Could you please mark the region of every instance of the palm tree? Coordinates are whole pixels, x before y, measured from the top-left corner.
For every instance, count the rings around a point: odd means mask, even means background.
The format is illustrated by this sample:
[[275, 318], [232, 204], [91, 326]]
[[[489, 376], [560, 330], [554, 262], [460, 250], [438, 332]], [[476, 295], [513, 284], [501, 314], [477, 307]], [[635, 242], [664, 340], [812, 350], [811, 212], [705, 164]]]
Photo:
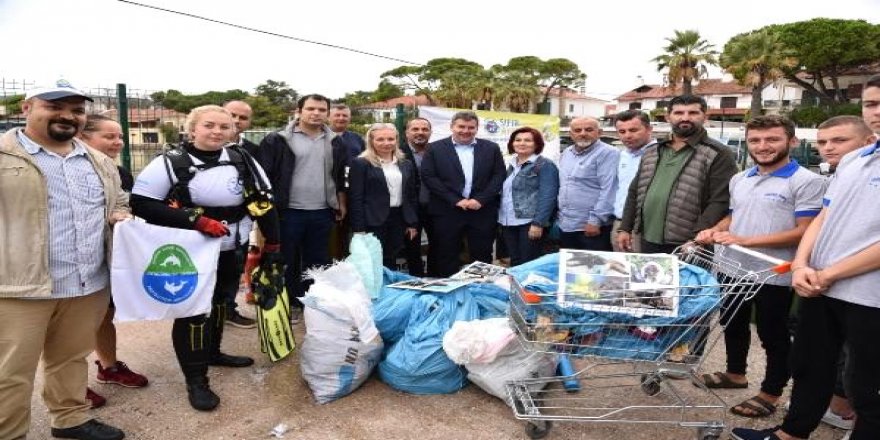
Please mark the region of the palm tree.
[[534, 79], [521, 71], [513, 71], [507, 70], [500, 73], [500, 76], [493, 94], [493, 108], [505, 108], [511, 112], [522, 113], [530, 113], [533, 101], [537, 99], [541, 94], [540, 89]]
[[663, 48], [665, 53], [651, 60], [656, 63], [659, 71], [667, 70], [668, 83], [674, 88], [681, 81], [684, 95], [692, 94], [692, 81], [707, 74], [707, 65], [717, 65], [717, 51], [713, 50], [714, 46], [700, 36], [698, 32], [694, 30], [679, 31], [675, 30], [675, 37], [666, 39], [669, 44]]
[[762, 114], [762, 89], [767, 82], [776, 80], [784, 76], [783, 69], [797, 66], [797, 60], [790, 49], [786, 48], [779, 40], [777, 34], [762, 30], [755, 32], [735, 36], [726, 44], [720, 58], [720, 65], [742, 85], [751, 87], [751, 117], [756, 117]]

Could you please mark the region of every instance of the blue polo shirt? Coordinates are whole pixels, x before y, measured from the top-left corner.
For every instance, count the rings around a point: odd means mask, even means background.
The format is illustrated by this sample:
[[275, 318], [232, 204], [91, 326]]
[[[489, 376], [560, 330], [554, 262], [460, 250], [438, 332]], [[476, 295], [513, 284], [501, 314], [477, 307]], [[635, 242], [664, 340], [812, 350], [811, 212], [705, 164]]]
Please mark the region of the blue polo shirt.
[[[823, 195], [825, 188], [825, 178], [800, 166], [796, 161], [792, 160], [782, 168], [767, 174], [760, 174], [756, 165], [735, 175], [729, 183], [731, 214], [732, 220], [729, 230], [733, 235], [750, 236], [776, 233], [795, 228], [797, 218], [817, 216], [821, 209]], [[740, 263], [744, 269], [755, 271], [769, 270], [771, 264], [723, 247], [718, 247], [715, 251], [729, 258]], [[786, 247], [756, 247], [752, 249], [774, 257], [789, 261], [794, 258], [797, 249], [795, 245]], [[787, 286], [791, 285], [791, 275], [787, 274], [767, 279], [767, 284]]]
[[[822, 269], [880, 242], [880, 159], [879, 142], [848, 153], [838, 165], [835, 177], [831, 180], [823, 202], [826, 210], [825, 219], [812, 252], [810, 265], [818, 269]], [[880, 309], [880, 269], [837, 281], [825, 292], [826, 296], [852, 303]]]

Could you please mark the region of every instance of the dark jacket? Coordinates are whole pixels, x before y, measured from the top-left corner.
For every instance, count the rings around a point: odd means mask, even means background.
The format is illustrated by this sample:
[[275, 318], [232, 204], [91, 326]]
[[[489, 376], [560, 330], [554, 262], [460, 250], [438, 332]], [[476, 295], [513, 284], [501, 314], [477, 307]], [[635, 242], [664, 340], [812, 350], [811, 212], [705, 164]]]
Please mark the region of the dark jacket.
[[[375, 227], [384, 224], [388, 217], [390, 210], [390, 197], [384, 173], [381, 167], [374, 166], [367, 159], [358, 157], [351, 164], [349, 174], [349, 209], [352, 232], [363, 232], [368, 227]], [[417, 199], [415, 165], [410, 161], [405, 159], [398, 162], [402, 177], [402, 193], [401, 207], [404, 223], [409, 227], [416, 227], [418, 222], [417, 213]]]
[[[454, 205], [463, 199], [461, 194], [464, 188], [465, 180], [463, 170], [451, 138], [447, 137], [429, 144], [429, 148], [422, 162], [421, 173], [422, 184], [426, 186], [430, 194], [428, 212], [432, 214], [441, 214], [446, 212], [460, 210]], [[476, 139], [474, 150], [474, 168], [470, 198], [478, 201], [482, 206], [481, 210], [497, 210], [503, 183], [506, 177], [505, 168], [500, 148], [496, 143], [482, 139]]]
[[238, 144], [247, 151], [252, 156], [257, 157], [258, 145], [251, 141], [247, 139], [241, 139], [241, 142]]
[[417, 190], [419, 206], [426, 206], [430, 197], [427, 189], [422, 182], [421, 177], [421, 172], [418, 164], [416, 161], [414, 152], [411, 146], [406, 142], [401, 148], [407, 159], [413, 163], [416, 176]]
[[[712, 227], [727, 214], [729, 207], [729, 181], [738, 171], [733, 154], [726, 146], [708, 137], [707, 132], [703, 130], [687, 140], [687, 144], [695, 150], [683, 167], [673, 187], [668, 199], [666, 221], [664, 228], [664, 244], [681, 244], [693, 239], [699, 231]], [[642, 209], [645, 197], [653, 179], [659, 159], [658, 149], [667, 147], [673, 140], [666, 140], [647, 148], [640, 162], [638, 171], [630, 186], [620, 230], [640, 232], [643, 224]]]
[[[266, 173], [272, 187], [276, 204], [281, 208], [286, 208], [290, 199], [290, 189], [296, 158], [284, 135], [280, 132], [274, 132], [269, 134], [262, 140], [255, 156]], [[329, 206], [334, 209], [339, 209], [336, 194], [344, 189], [345, 168], [347, 163], [347, 153], [345, 144], [339, 141], [329, 128], [325, 127], [325, 135], [330, 136], [331, 164], [328, 168], [329, 177], [326, 188]], [[287, 133], [291, 133], [292, 125], [284, 129]]]
[[[532, 219], [532, 224], [537, 226], [546, 227], [550, 226], [551, 217], [556, 207], [559, 190], [559, 170], [553, 162], [542, 156], [538, 156], [535, 162], [526, 162], [514, 178], [512, 185], [512, 197], [513, 207], [516, 217], [524, 219]], [[513, 167], [509, 165], [507, 171], [508, 177], [513, 171]]]

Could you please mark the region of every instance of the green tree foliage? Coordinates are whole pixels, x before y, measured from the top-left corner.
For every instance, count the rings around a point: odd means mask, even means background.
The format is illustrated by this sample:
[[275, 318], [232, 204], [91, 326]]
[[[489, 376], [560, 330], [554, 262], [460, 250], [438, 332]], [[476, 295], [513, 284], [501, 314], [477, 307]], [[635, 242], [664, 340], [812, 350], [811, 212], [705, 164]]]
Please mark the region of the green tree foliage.
[[718, 65], [717, 58], [718, 53], [714, 50], [714, 46], [700, 36], [699, 32], [695, 30], [687, 30], [683, 31], [675, 30], [675, 36], [666, 39], [668, 43], [663, 49], [664, 53], [651, 60], [657, 64], [658, 71], [666, 71], [666, 77], [669, 85], [674, 88], [681, 81], [683, 94], [692, 94], [692, 81], [707, 74], [707, 65]]
[[840, 73], [846, 69], [877, 61], [880, 57], [880, 25], [871, 24], [863, 20], [855, 20], [816, 18], [811, 20], [785, 24], [769, 26], [763, 29], [778, 35], [779, 41], [792, 51], [793, 55], [799, 62], [795, 67], [785, 69], [785, 75], [787, 79], [827, 101], [842, 103], [847, 99], [839, 93], [840, 88], [839, 79]]
[[269, 79], [265, 83], [258, 85], [255, 89], [256, 95], [266, 97], [272, 105], [277, 106], [289, 113], [295, 109], [298, 97], [298, 93], [294, 89], [290, 88], [286, 82], [282, 81], [276, 81]]
[[187, 113], [194, 108], [199, 106], [213, 104], [218, 105], [231, 100], [243, 100], [249, 96], [248, 93], [238, 89], [229, 90], [224, 92], [212, 91], [196, 95], [185, 95], [179, 91], [172, 89], [165, 92], [156, 92], [151, 94], [151, 98], [157, 103], [167, 108], [183, 113]]
[[725, 45], [719, 61], [721, 67], [734, 76], [741, 85], [751, 87], [751, 98], [750, 115], [762, 115], [762, 91], [767, 82], [781, 78], [784, 74], [784, 69], [791, 69], [797, 65], [797, 60], [793, 57], [793, 52], [785, 47], [779, 40], [778, 34], [764, 30], [760, 30], [738, 35], [730, 39]]
[[13, 95], [0, 98], [0, 106], [5, 106], [6, 114], [9, 115], [14, 115], [22, 113], [21, 104], [25, 95]]
[[544, 89], [543, 102], [547, 101], [553, 89], [574, 88], [582, 85], [587, 76], [581, 71], [576, 63], [564, 58], [553, 58], [545, 61], [534, 56], [513, 57], [504, 68], [504, 71], [522, 72], [523, 74], [532, 78], [537, 86]]
[[451, 106], [452, 102], [444, 102], [447, 98], [458, 103], [460, 98], [460, 90], [466, 86], [460, 82], [484, 69], [479, 63], [459, 58], [437, 58], [429, 61], [424, 65], [416, 66], [402, 66], [382, 73], [380, 77], [389, 80], [398, 87], [404, 90], [411, 90], [426, 97], [431, 105], [438, 105], [438, 91], [444, 98], [443, 104]]
[[553, 89], [580, 87], [586, 77], [576, 64], [568, 59], [560, 58], [545, 60], [532, 56], [513, 57], [506, 65], [495, 65], [487, 69], [477, 63], [459, 58], [439, 58], [431, 60], [421, 66], [401, 66], [383, 73], [382, 78], [390, 80], [398, 87], [426, 96], [431, 105], [443, 105], [459, 108], [471, 108], [476, 101], [480, 109], [505, 108], [518, 112], [528, 112], [532, 102], [541, 96], [541, 88], [544, 87], [544, 100], [548, 98]]
[[404, 96], [404, 90], [387, 79], [382, 79], [378, 85], [376, 90], [372, 93], [372, 99], [375, 101], [383, 101], [399, 97]]
[[249, 96], [244, 99], [251, 107], [253, 111], [251, 119], [252, 127], [269, 128], [279, 128], [286, 125], [291, 111], [286, 108], [287, 106], [282, 107], [272, 102], [268, 97], [259, 95], [255, 96]]
[[845, 103], [841, 104], [835, 104], [811, 106], [802, 106], [794, 109], [787, 115], [798, 127], [815, 127], [829, 118], [840, 115], [846, 115], [861, 116], [861, 105], [852, 103]]

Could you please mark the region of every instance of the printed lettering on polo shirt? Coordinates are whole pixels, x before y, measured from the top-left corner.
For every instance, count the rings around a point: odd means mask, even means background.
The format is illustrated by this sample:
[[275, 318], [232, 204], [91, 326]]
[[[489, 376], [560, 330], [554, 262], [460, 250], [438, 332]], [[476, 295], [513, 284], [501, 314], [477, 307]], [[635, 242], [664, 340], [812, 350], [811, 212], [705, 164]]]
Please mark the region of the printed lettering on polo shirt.
[[763, 198], [766, 200], [775, 202], [784, 203], [788, 201], [788, 197], [786, 195], [776, 192], [768, 192], [763, 194]]

